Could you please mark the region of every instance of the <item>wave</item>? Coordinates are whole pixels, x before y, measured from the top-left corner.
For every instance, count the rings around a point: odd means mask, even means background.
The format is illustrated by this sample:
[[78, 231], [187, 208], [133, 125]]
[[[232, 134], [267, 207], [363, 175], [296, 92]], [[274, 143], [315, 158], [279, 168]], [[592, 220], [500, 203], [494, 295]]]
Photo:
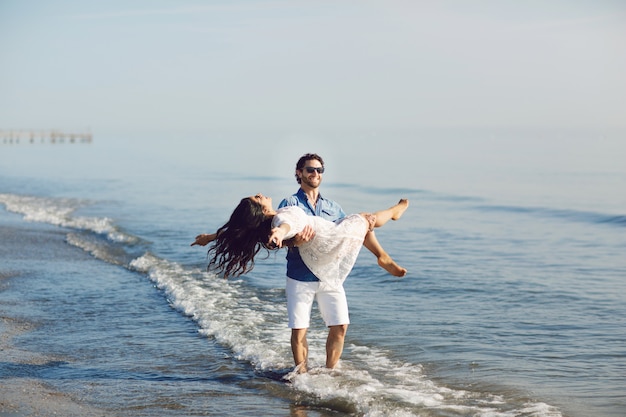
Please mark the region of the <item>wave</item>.
[[447, 194], [424, 189], [420, 189], [403, 187], [375, 187], [346, 183], [338, 183], [325, 186], [330, 189], [348, 189], [357, 191], [365, 195], [374, 195], [391, 196], [394, 198], [410, 198], [417, 197], [437, 201], [464, 202], [481, 202], [486, 200], [482, 197]]
[[268, 395], [280, 395], [318, 407], [370, 417], [431, 415], [437, 416], [561, 417], [559, 410], [545, 403], [513, 398], [486, 391], [472, 391], [446, 387], [430, 378], [421, 364], [408, 363], [395, 359], [392, 351], [375, 346], [348, 344], [344, 353], [350, 359], [342, 361], [340, 369], [330, 370], [324, 369], [326, 330], [323, 326], [309, 328], [311, 373], [291, 374], [292, 357], [289, 345], [290, 332], [285, 323], [286, 311], [284, 288], [257, 288], [244, 279], [226, 280], [203, 270], [166, 259], [148, 250], [133, 254], [142, 239], [123, 231], [109, 218], [75, 216], [76, 209], [92, 203], [85, 200], [22, 196], [0, 193], [0, 201], [11, 211], [23, 214], [25, 220], [43, 222], [72, 229], [65, 240], [102, 261], [118, 265], [145, 276], [153, 282], [172, 307], [195, 322], [201, 335], [213, 339], [227, 350], [231, 358], [248, 363], [259, 378], [284, 379], [268, 389]]
[[[426, 408], [432, 410], [434, 415], [461, 416], [465, 415], [484, 416], [561, 416], [559, 411], [545, 403], [529, 403], [513, 406], [499, 395], [488, 393], [453, 389], [440, 385], [429, 379], [421, 365], [401, 362], [393, 359], [391, 353], [378, 347], [352, 344], [346, 347], [346, 354], [351, 358], [335, 370], [328, 370], [319, 366], [305, 374], [285, 373], [291, 365], [291, 353], [288, 346], [289, 330], [285, 328], [286, 302], [282, 288], [265, 290], [248, 287], [243, 279], [225, 280], [207, 272], [185, 268], [178, 264], [147, 253], [131, 262], [131, 268], [148, 276], [165, 294], [171, 305], [182, 313], [196, 321], [202, 334], [229, 348], [235, 358], [250, 363], [258, 375], [285, 375], [291, 388], [291, 394], [299, 398], [306, 394], [307, 401], [318, 407], [372, 417], [393, 415], [402, 416], [421, 416]], [[311, 346], [325, 346], [326, 329], [312, 329], [307, 334]], [[323, 350], [310, 349], [310, 359], [313, 364], [321, 364], [325, 360]]]
[[488, 204], [488, 198], [463, 195], [442, 193], [424, 189], [405, 188], [401, 187], [389, 188], [366, 187], [354, 184], [344, 183], [340, 183], [326, 186], [331, 189], [334, 188], [355, 190], [360, 192], [364, 195], [389, 195], [395, 197], [400, 196], [404, 198], [425, 198], [431, 201], [442, 201], [461, 204], [465, 203], [470, 204], [477, 204], [471, 208], [483, 211], [487, 211], [515, 213], [555, 218], [584, 223], [615, 226], [618, 227], [626, 227], [626, 214], [611, 214], [577, 210], [541, 207], [533, 207], [506, 205]]
[[525, 214], [558, 219], [591, 224], [598, 224], [611, 225], [619, 227], [626, 227], [626, 215], [619, 215], [593, 212], [567, 209], [559, 209], [540, 207], [509, 206], [505, 205], [478, 205], [473, 208], [482, 211], [492, 211]]
[[28, 221], [46, 223], [58, 226], [82, 230], [87, 230], [97, 234], [105, 235], [109, 239], [115, 242], [131, 244], [139, 242], [138, 238], [122, 231], [119, 227], [115, 226], [110, 218], [74, 216], [75, 211], [91, 204], [88, 200], [65, 198], [52, 198], [6, 194], [0, 194], [0, 203], [5, 205], [7, 211], [23, 214], [24, 220]]

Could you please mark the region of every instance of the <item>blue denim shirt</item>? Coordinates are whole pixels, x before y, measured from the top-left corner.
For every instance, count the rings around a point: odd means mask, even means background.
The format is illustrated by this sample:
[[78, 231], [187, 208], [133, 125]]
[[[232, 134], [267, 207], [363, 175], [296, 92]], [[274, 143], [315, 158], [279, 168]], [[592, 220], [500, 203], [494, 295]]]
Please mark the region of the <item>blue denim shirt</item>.
[[[302, 208], [307, 215], [319, 216], [332, 221], [336, 221], [346, 217], [345, 213], [339, 204], [332, 200], [324, 199], [320, 193], [314, 209], [309, 203], [308, 199], [301, 187], [298, 192], [289, 197], [282, 200], [278, 207], [279, 208], [287, 206], [297, 206]], [[287, 257], [287, 276], [298, 281], [314, 282], [319, 280], [309, 269], [304, 263], [297, 247], [288, 248]]]

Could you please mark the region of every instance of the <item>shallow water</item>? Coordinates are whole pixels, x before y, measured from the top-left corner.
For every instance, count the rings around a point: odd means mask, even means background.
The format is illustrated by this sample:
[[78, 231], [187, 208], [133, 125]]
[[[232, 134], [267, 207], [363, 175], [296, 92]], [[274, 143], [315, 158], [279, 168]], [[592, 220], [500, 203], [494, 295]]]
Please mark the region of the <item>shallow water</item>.
[[[226, 171], [184, 163], [151, 153], [139, 146], [130, 149], [96, 142], [92, 145], [75, 145], [48, 149], [24, 146], [0, 149], [0, 203], [5, 206], [3, 233], [30, 237], [39, 249], [35, 255], [14, 251], [1, 267], [18, 275], [0, 296], [2, 306], [37, 323], [37, 328], [14, 341], [51, 357], [44, 365], [15, 369], [5, 363], [3, 376], [31, 375], [118, 415], [272, 415], [321, 416], [354, 415], [381, 416], [621, 416], [626, 409], [626, 251], [626, 210], [620, 210], [620, 200], [577, 200], [563, 189], [564, 177], [542, 182], [541, 190], [529, 187], [515, 199], [502, 197], [495, 179], [491, 196], [403, 186], [390, 189], [351, 183], [333, 183], [325, 176], [323, 195], [340, 201], [347, 211], [380, 208], [407, 196], [412, 204], [403, 218], [376, 233], [396, 260], [411, 271], [405, 279], [389, 277], [364, 250], [346, 284], [352, 319], [340, 370], [321, 370], [280, 382], [279, 378], [292, 367], [284, 295], [284, 261], [282, 253], [260, 262], [247, 277], [225, 281], [206, 272], [206, 249], [188, 246], [197, 233], [216, 229], [240, 197], [262, 191], [277, 200], [297, 190], [293, 178], [251, 175], [242, 168]], [[316, 312], [309, 339], [313, 367], [323, 364], [326, 332]], [[579, 182], [626, 185], [626, 173], [587, 174], [581, 171], [574, 176]], [[540, 198], [552, 186], [561, 198]]]

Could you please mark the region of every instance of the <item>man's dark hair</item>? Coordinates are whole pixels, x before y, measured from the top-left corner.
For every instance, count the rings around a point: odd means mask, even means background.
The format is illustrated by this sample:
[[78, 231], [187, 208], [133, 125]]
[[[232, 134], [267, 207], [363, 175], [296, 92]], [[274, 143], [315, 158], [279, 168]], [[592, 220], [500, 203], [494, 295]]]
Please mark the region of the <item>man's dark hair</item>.
[[[323, 167], [324, 167], [324, 163], [322, 157], [316, 154], [312, 153], [308, 153], [304, 155], [297, 161], [296, 168], [297, 171], [301, 171], [305, 165], [307, 161], [312, 160], [316, 160], [320, 162], [322, 166]], [[299, 177], [296, 173], [295, 175], [296, 179], [299, 185], [301, 181]]]

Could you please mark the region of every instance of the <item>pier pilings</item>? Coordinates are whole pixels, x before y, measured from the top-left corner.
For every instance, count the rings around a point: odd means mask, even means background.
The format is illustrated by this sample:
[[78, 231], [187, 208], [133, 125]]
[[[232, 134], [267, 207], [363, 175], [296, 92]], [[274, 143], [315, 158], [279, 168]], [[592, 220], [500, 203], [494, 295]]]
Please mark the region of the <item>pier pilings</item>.
[[8, 145], [24, 143], [35, 144], [42, 144], [46, 143], [50, 144], [69, 143], [90, 143], [94, 140], [91, 132], [81, 132], [52, 129], [46, 130], [36, 130], [22, 129], [20, 130], [0, 130], [0, 144]]

